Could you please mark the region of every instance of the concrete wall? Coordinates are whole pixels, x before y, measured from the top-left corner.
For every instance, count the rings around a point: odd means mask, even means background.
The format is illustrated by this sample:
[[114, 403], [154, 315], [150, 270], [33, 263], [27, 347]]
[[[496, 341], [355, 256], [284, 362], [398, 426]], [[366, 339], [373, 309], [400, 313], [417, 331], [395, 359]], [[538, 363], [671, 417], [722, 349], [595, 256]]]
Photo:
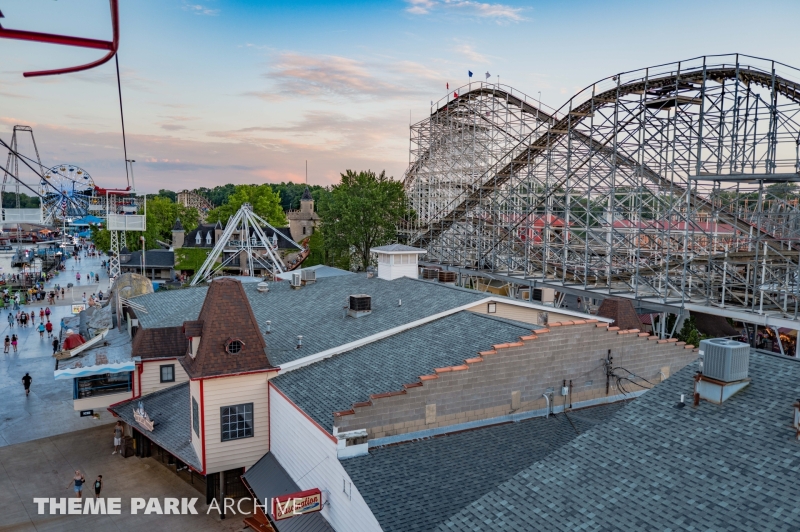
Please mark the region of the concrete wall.
[[[269, 450], [269, 406], [267, 381], [275, 373], [262, 373], [207, 379], [203, 381], [203, 403], [205, 426], [206, 474], [241, 467], [250, 467]], [[253, 437], [231, 440], [225, 442], [221, 441], [221, 407], [237, 405], [244, 403], [253, 403]]]
[[515, 320], [538, 325], [545, 325], [544, 315], [547, 314], [547, 322], [550, 323], [574, 320], [579, 318], [565, 314], [558, 313], [555, 309], [540, 310], [506, 303], [498, 302], [496, 305], [496, 312], [490, 314], [488, 310], [488, 303], [483, 303], [468, 309], [473, 312]]
[[[560, 393], [563, 380], [573, 380], [572, 403], [607, 398], [604, 362], [610, 348], [614, 367], [620, 366], [655, 384], [697, 358], [696, 349], [676, 341], [659, 341], [645, 333], [607, 328], [607, 324], [581, 320], [564, 325], [551, 322], [550, 329], [543, 329], [519, 339], [509, 338], [510, 343], [497, 345], [469, 358], [460, 366], [434, 369], [431, 375], [421, 376], [418, 382], [406, 384], [403, 390], [389, 390], [334, 416], [334, 426], [341, 431], [366, 429], [371, 439], [392, 436], [542, 409], [546, 408], [546, 401], [542, 395], [551, 388], [557, 405], [561, 406], [564, 400]], [[619, 395], [613, 378], [608, 396]], [[643, 389], [633, 384], [622, 384], [630, 392]], [[622, 370], [617, 370], [618, 375], [628, 375]], [[640, 385], [650, 386], [639, 379]]]
[[[142, 362], [143, 369], [141, 376], [141, 394], [144, 395], [185, 382], [189, 379], [183, 367], [177, 359], [147, 359]], [[174, 365], [175, 382], [160, 383], [160, 365]]]
[[301, 489], [319, 488], [323, 493], [323, 501], [327, 503], [321, 512], [323, 516], [336, 531], [359, 532], [379, 532], [381, 528], [375, 517], [337, 458], [337, 445], [329, 434], [316, 425], [274, 387], [270, 387], [270, 413], [272, 437], [271, 444], [271, 452]]

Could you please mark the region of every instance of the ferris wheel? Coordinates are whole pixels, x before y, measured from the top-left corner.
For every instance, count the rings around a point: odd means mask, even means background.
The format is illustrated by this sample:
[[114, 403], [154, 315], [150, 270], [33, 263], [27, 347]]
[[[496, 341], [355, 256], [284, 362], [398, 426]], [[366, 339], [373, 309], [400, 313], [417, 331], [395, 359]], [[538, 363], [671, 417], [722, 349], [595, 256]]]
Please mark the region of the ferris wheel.
[[42, 216], [45, 224], [51, 224], [59, 220], [82, 217], [87, 215], [95, 187], [92, 177], [83, 169], [74, 165], [64, 164], [55, 166], [45, 172], [41, 181], [39, 191], [42, 197]]

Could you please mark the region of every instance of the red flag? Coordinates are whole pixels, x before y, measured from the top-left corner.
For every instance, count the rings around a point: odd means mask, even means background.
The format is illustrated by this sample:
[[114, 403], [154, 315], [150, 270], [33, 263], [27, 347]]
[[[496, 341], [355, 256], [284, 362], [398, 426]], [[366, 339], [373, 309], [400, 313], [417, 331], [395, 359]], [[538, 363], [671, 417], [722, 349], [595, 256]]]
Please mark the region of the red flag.
[[446, 85], [446, 89], [449, 90], [449, 81]]
[[457, 92], [454, 92], [454, 98], [458, 98], [458, 96]]

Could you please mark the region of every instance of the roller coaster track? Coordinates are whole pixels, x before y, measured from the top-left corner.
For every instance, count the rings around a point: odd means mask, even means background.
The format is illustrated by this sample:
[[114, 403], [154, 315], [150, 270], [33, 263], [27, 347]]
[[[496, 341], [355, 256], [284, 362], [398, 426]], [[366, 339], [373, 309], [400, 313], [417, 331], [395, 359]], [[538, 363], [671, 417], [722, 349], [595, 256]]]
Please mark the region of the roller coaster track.
[[[648, 90], [677, 88], [680, 84], [737, 79], [741, 82], [766, 87], [796, 103], [800, 103], [800, 84], [772, 73], [739, 64], [735, 66], [709, 67], [636, 80], [622, 84], [593, 96], [574, 107], [569, 108], [571, 100], [560, 109], [568, 109], [563, 119], [545, 112], [505, 91], [485, 86], [460, 94], [458, 98], [437, 109], [433, 115], [440, 113], [451, 113], [458, 103], [468, 101], [471, 97], [486, 95], [504, 99], [521, 107], [523, 111], [537, 115], [550, 126], [546, 132], [531, 140], [538, 132], [531, 132], [482, 174], [466, 197], [458, 198], [448, 213], [411, 238], [410, 243], [431, 242], [457, 223], [471, 210], [478, 206], [487, 195], [505, 184], [514, 174], [515, 169], [525, 167], [536, 157], [544, 153], [561, 138], [567, 135], [591, 148], [591, 153], [601, 153], [616, 164], [636, 168], [656, 185], [672, 187], [676, 192], [689, 195], [698, 205], [713, 209], [711, 202], [699, 195], [680, 186], [656, 172], [617, 152], [609, 144], [614, 138], [613, 134], [602, 142], [575, 128], [583, 116], [589, 116], [601, 107], [614, 103], [624, 96], [643, 93]], [[768, 238], [775, 239], [774, 235], [734, 214], [720, 211], [719, 218], [740, 230], [752, 228]], [[549, 191], [559, 190], [590, 159], [591, 155], [570, 170], [570, 174], [553, 184]], [[420, 164], [421, 158], [409, 168], [405, 183], [407, 189], [413, 185], [414, 170]], [[551, 191], [537, 199], [537, 203], [530, 208], [531, 212], [545, 204]], [[513, 232], [514, 226], [506, 229], [499, 239], [491, 245], [491, 249]]]

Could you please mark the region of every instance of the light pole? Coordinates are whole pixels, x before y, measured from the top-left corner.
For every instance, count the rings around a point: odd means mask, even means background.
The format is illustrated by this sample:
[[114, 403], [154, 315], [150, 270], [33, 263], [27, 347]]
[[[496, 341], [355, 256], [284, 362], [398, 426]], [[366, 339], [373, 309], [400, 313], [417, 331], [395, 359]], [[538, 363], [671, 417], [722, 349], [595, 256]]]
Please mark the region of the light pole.
[[134, 160], [127, 160], [126, 158], [126, 162], [130, 164], [131, 178], [131, 186], [132, 190], [135, 190], [135, 183], [133, 171], [133, 163], [137, 162]]

